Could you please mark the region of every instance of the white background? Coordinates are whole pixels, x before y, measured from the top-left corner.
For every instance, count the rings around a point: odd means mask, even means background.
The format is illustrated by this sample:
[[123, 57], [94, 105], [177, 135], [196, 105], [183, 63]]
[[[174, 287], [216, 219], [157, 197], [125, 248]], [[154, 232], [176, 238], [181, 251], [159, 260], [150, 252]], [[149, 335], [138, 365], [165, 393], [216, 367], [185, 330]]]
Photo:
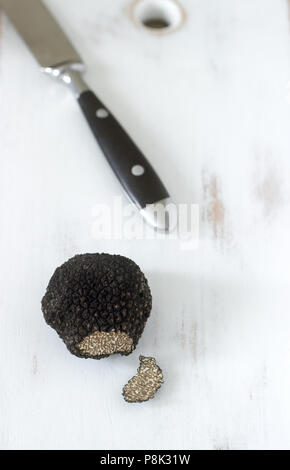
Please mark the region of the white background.
[[[148, 156], [168, 187], [175, 202], [200, 203], [200, 244], [196, 251], [183, 251], [178, 240], [93, 240], [91, 232], [93, 223], [92, 210], [97, 203], [111, 204], [122, 191], [96, 144], [70, 92], [40, 73], [31, 55], [6, 18], [2, 15], [0, 51], [0, 344], [0, 447], [4, 449], [145, 449], [249, 449], [290, 448], [290, 337], [289, 228], [290, 110], [288, 83], [290, 79], [290, 39], [289, 6], [285, 0], [182, 0], [188, 18], [180, 31], [159, 37], [134, 25], [129, 16], [130, 0], [47, 0], [49, 5], [80, 51], [87, 65], [86, 77], [90, 85], [109, 106]], [[136, 260], [149, 279], [154, 303], [151, 317], [135, 352], [127, 358], [119, 356], [98, 361], [78, 359], [70, 354], [54, 332], [43, 321], [40, 304], [49, 280], [56, 267], [73, 255], [86, 252], [120, 253]], [[139, 354], [154, 355], [164, 372], [166, 382], [154, 400], [141, 405], [125, 404], [120, 390], [137, 369]]]

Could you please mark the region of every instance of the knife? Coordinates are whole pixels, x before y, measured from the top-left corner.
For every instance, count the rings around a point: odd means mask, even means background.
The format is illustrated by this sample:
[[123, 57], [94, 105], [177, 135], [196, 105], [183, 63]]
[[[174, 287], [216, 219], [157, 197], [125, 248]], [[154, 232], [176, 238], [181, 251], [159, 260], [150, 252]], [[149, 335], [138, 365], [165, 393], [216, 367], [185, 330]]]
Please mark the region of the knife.
[[156, 229], [167, 231], [169, 223], [166, 212], [154, 209], [167, 206], [169, 194], [156, 172], [140, 150], [106, 106], [89, 88], [82, 76], [85, 69], [80, 56], [45, 5], [39, 0], [0, 0], [0, 5], [14, 25], [28, 46], [40, 65], [42, 70], [60, 82], [64, 83], [71, 89], [97, 141], [112, 169], [132, 202], [135, 203], [142, 216]]

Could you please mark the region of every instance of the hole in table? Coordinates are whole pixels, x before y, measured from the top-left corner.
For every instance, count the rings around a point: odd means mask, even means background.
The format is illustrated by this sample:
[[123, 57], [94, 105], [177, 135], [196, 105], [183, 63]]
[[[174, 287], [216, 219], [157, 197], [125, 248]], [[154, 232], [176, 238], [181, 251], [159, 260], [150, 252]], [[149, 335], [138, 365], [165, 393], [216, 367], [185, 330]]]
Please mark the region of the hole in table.
[[185, 14], [182, 8], [176, 0], [135, 0], [132, 11], [134, 22], [152, 32], [162, 33], [174, 31], [179, 28], [184, 21], [185, 17]]

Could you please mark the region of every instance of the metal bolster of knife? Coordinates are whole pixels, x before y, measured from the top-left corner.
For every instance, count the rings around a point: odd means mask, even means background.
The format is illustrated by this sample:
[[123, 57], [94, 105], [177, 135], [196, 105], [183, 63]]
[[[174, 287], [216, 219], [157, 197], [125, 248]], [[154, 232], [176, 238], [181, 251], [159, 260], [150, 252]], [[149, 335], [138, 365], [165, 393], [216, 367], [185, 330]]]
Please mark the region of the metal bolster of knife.
[[42, 68], [42, 71], [60, 82], [64, 83], [72, 92], [77, 99], [84, 92], [89, 90], [88, 86], [83, 78], [83, 73], [85, 69], [83, 64], [79, 63], [67, 63], [65, 64], [61, 64], [57, 66], [50, 67], [46, 67]]

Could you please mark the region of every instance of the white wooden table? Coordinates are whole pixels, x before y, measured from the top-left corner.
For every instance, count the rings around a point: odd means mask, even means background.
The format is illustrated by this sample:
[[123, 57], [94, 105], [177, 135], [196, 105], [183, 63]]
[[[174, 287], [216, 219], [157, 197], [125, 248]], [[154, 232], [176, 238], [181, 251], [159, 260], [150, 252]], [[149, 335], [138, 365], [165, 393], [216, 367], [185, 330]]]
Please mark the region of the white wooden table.
[[[91, 236], [93, 206], [98, 203], [111, 204], [121, 190], [89, 131], [70, 92], [40, 73], [31, 55], [4, 15], [2, 19], [0, 51], [0, 246], [1, 278], [0, 301], [0, 448], [5, 449], [250, 449], [290, 448], [290, 333], [289, 232], [290, 104], [288, 85], [290, 78], [289, 4], [284, 0], [182, 0], [187, 17], [180, 30], [167, 35], [156, 35], [134, 25], [130, 17], [130, 0], [46, 0], [80, 51], [88, 67], [86, 76], [89, 83], [127, 128], [162, 176], [175, 201], [200, 204], [200, 244], [196, 251], [181, 250], [179, 240], [96, 240]], [[54, 269], [74, 254], [86, 252], [119, 253], [134, 259], [147, 274], [153, 294], [153, 311], [137, 350], [127, 358], [118, 356], [100, 361], [82, 360], [70, 355], [54, 331], [45, 325], [39, 304]], [[154, 400], [142, 405], [125, 404], [120, 394], [122, 387], [136, 371], [139, 354], [154, 355], [163, 369], [166, 382]]]

